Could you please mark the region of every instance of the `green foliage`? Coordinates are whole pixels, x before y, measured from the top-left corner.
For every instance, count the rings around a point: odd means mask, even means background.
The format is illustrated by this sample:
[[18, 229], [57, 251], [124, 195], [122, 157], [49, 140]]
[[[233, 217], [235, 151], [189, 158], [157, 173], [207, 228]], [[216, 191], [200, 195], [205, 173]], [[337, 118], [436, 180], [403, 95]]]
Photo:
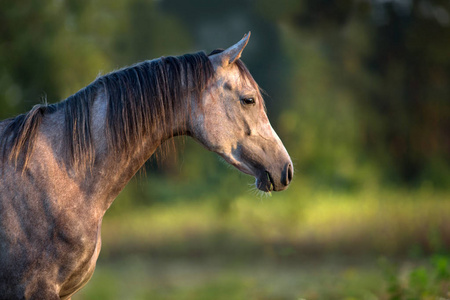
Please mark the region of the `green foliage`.
[[384, 276], [387, 294], [389, 300], [409, 300], [432, 299], [443, 298], [448, 297], [450, 290], [450, 278], [449, 274], [450, 270], [450, 261], [449, 257], [443, 256], [433, 256], [430, 263], [422, 264], [406, 271], [401, 269], [396, 265], [387, 261], [386, 259], [382, 259], [380, 263]]

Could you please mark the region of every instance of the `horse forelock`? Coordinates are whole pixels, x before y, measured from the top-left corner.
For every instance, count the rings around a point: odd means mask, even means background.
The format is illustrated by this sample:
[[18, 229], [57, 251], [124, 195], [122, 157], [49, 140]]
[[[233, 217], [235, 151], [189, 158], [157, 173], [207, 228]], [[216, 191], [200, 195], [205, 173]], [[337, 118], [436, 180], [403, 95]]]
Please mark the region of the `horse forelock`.
[[92, 83], [60, 103], [49, 105], [37, 105], [29, 112], [7, 120], [4, 130], [0, 132], [1, 158], [4, 163], [8, 160], [13, 161], [16, 167], [25, 170], [32, 152], [40, 124], [44, 116], [59, 110], [64, 110], [65, 126], [62, 139], [66, 152], [68, 162], [75, 170], [85, 170], [91, 168], [95, 160], [95, 153], [92, 134], [92, 108], [94, 101], [101, 92], [107, 99], [106, 126], [105, 133], [108, 146], [111, 150], [118, 152], [125, 151], [133, 147], [149, 133], [158, 128], [167, 137], [183, 133], [187, 128], [179, 127], [180, 132], [173, 132], [172, 128], [178, 118], [188, 117], [189, 111], [189, 101], [183, 102], [193, 96], [199, 98], [209, 81], [214, 75], [214, 70], [210, 61], [204, 52], [199, 52], [176, 57], [162, 57], [158, 59], [143, 62], [108, 74], [98, 78]]

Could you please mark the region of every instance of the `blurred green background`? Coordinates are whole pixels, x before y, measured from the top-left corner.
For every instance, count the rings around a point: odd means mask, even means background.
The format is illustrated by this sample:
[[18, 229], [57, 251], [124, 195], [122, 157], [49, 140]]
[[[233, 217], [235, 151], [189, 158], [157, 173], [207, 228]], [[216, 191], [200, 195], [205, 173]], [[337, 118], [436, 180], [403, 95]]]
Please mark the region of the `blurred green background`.
[[289, 190], [269, 197], [258, 193], [251, 187], [253, 179], [236, 171], [189, 139], [178, 139], [178, 151], [158, 164], [152, 158], [143, 171], [131, 181], [106, 214], [102, 228], [103, 247], [94, 276], [88, 285], [75, 296], [73, 300], [92, 299], [450, 299], [450, 2], [446, 0], [335, 0], [231, 0], [227, 1], [137, 0], [31, 0], [23, 1], [1, 0], [0, 5], [0, 120], [24, 112], [45, 99], [51, 103], [64, 99], [90, 83], [99, 75], [142, 60], [231, 46], [251, 29], [252, 36], [242, 58], [259, 84], [267, 92], [266, 103], [270, 120], [293, 158], [296, 174]]

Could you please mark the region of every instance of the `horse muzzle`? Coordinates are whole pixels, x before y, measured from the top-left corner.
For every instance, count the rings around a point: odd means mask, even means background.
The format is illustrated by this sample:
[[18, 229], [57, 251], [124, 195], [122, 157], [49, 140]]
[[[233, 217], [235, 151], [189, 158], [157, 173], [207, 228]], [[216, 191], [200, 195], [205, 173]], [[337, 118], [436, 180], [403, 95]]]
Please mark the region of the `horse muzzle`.
[[256, 187], [263, 192], [280, 191], [286, 190], [292, 180], [294, 171], [293, 166], [291, 160], [282, 167], [277, 170], [270, 170], [264, 169], [258, 172], [258, 176], [256, 178]]

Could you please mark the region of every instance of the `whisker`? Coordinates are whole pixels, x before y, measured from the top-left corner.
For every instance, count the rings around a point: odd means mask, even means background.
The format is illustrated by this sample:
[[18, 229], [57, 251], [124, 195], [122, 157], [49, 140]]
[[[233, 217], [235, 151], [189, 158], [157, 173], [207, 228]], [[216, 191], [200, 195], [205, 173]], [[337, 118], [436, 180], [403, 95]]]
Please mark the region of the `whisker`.
[[227, 169], [232, 170], [238, 171], [239, 173], [239, 170], [238, 170], [224, 159], [223, 157], [219, 156], [218, 157], [219, 161], [225, 165]]

